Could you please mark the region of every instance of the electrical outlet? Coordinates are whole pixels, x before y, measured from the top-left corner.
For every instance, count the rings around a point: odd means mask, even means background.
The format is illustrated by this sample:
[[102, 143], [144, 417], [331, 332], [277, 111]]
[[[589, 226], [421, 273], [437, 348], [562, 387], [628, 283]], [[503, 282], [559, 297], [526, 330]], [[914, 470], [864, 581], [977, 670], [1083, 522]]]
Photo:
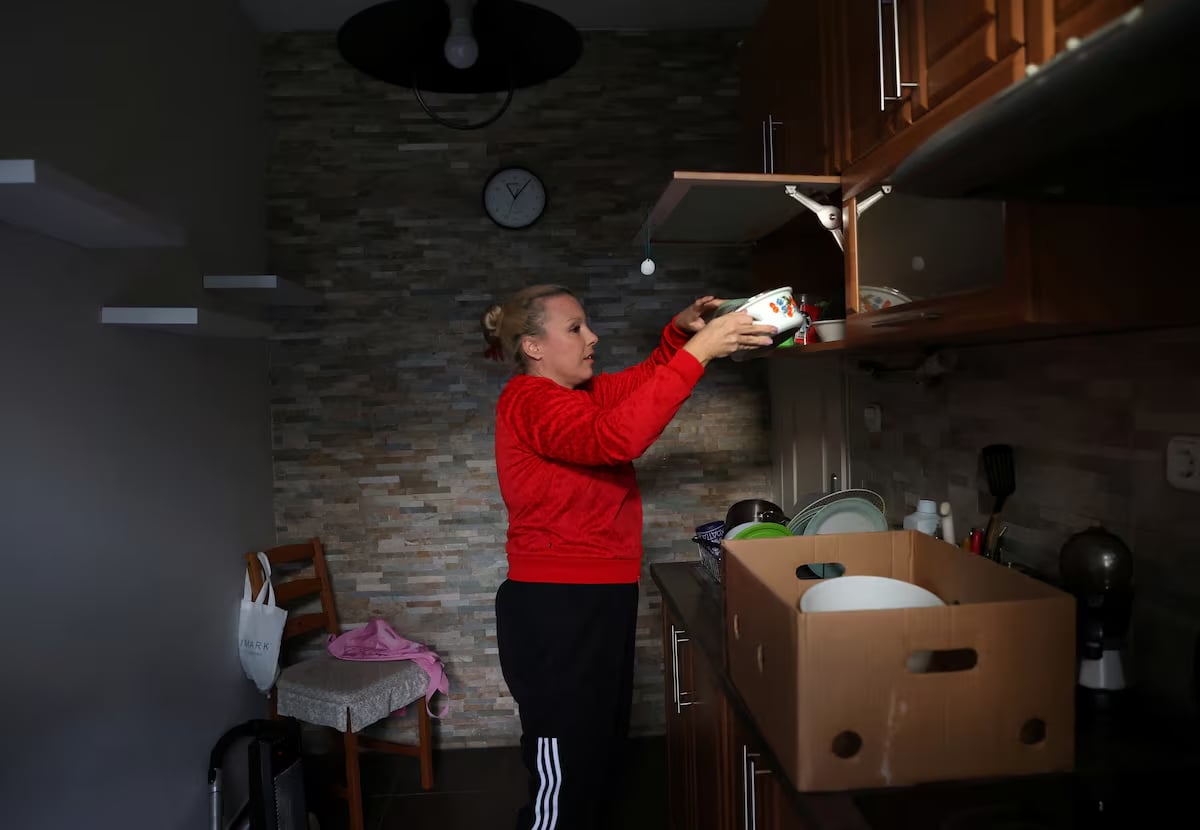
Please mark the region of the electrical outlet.
[[873, 403], [864, 407], [864, 422], [867, 432], [871, 434], [879, 434], [882, 430], [882, 412], [879, 404]]
[[1200, 492], [1200, 436], [1176, 436], [1168, 442], [1166, 454], [1166, 475], [1168, 483], [1178, 489]]

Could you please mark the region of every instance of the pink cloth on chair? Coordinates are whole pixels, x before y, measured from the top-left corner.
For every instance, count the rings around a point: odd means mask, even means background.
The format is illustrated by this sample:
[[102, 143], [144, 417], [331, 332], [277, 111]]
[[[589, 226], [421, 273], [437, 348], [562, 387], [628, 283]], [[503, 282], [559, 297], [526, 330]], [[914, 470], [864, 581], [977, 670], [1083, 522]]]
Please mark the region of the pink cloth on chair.
[[[410, 641], [402, 637], [380, 618], [374, 618], [364, 626], [330, 638], [327, 647], [330, 654], [339, 659], [362, 661], [412, 660], [422, 667], [430, 677], [425, 697], [427, 712], [434, 717], [443, 717], [449, 710], [449, 688], [443, 665], [438, 655], [423, 644]], [[441, 713], [434, 713], [429, 707], [429, 703], [437, 690], [447, 697], [446, 704]]]

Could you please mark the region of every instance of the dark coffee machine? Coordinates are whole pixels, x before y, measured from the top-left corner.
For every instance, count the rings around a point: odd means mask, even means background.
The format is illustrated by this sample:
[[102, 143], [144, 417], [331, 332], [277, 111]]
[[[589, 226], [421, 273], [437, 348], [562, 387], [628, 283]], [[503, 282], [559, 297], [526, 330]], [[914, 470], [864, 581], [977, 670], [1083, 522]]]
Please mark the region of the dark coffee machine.
[[1077, 597], [1078, 684], [1085, 689], [1113, 692], [1126, 688], [1125, 668], [1122, 653], [1132, 614], [1133, 586], [1133, 554], [1120, 538], [1100, 527], [1094, 527], [1071, 536], [1061, 549], [1059, 563], [1062, 587]]

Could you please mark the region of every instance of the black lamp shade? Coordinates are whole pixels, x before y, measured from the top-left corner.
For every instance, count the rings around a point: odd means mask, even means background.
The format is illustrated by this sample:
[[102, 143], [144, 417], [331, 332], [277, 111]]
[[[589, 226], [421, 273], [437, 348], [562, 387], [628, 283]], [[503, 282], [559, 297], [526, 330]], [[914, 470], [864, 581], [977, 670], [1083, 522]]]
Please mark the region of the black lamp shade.
[[449, 93], [488, 93], [532, 86], [566, 73], [578, 60], [582, 52], [582, 38], [571, 24], [548, 10], [517, 0], [477, 0], [471, 27], [478, 46], [478, 60], [468, 69], [453, 68], [444, 57], [443, 46], [451, 24], [446, 0], [392, 0], [367, 8], [347, 20], [337, 34], [338, 48], [346, 61], [364, 73], [384, 82], [430, 92]]

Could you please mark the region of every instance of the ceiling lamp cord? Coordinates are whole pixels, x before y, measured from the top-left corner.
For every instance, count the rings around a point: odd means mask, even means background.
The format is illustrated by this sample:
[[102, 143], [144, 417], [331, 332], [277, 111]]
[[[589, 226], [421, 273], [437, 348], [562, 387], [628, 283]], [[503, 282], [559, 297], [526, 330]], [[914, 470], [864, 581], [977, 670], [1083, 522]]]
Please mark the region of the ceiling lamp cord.
[[472, 123], [452, 121], [437, 114], [427, 105], [422, 95], [415, 71], [412, 85], [415, 97], [424, 112], [433, 120], [443, 126], [458, 130], [471, 130], [483, 128], [498, 120], [508, 108], [514, 96], [515, 87], [512, 82], [511, 71], [509, 75], [509, 85], [505, 98], [500, 107], [494, 114], [480, 121]]

